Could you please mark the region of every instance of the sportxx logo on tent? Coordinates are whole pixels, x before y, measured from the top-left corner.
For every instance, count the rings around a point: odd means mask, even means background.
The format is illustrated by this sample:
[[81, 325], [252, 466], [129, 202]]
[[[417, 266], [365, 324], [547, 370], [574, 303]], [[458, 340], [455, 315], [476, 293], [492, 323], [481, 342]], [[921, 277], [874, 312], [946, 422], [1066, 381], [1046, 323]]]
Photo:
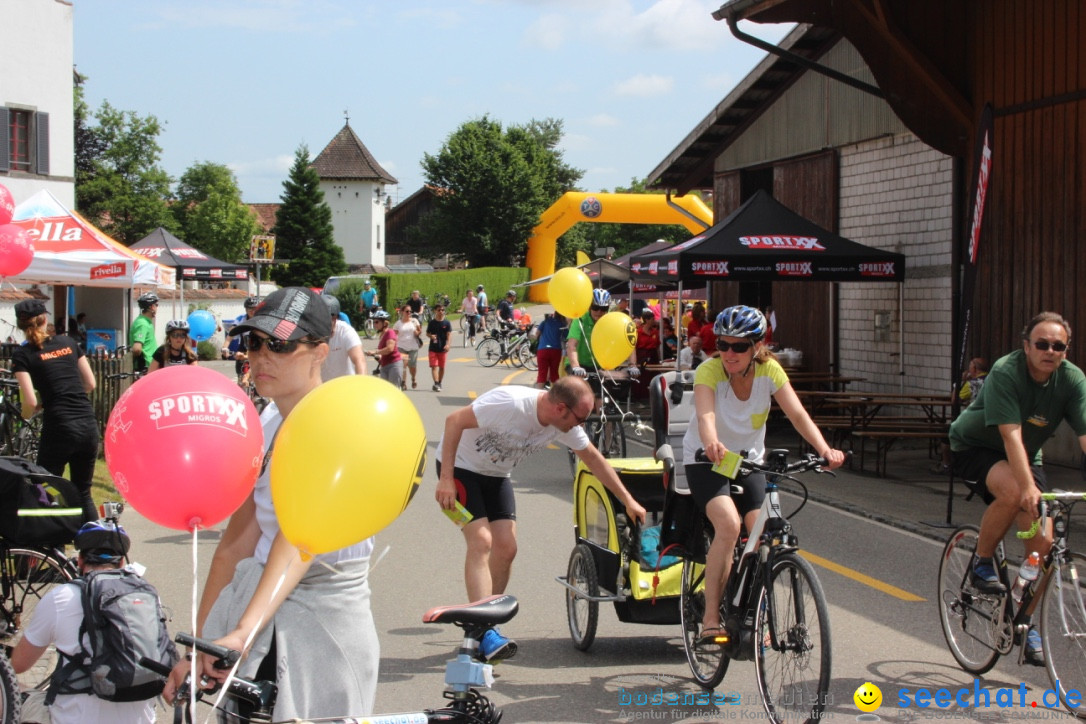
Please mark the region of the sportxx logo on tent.
[[649, 266], [647, 270], [649, 274], [656, 275], [658, 271], [658, 262], [654, 260], [654, 261], [650, 262]]
[[692, 263], [691, 268], [693, 274], [709, 276], [715, 275], [726, 276], [729, 274], [729, 262], [723, 260], [719, 261], [696, 261]]
[[776, 271], [779, 276], [799, 276], [806, 277], [813, 276], [812, 262], [781, 262], [776, 264]]
[[794, 250], [825, 251], [826, 249], [819, 241], [817, 237], [799, 236], [743, 236], [739, 238], [740, 243], [751, 249], [768, 250]]
[[891, 277], [895, 276], [895, 263], [889, 261], [885, 262], [864, 262], [859, 264], [859, 270], [861, 274], [865, 276], [886, 277]]
[[678, 260], [672, 260], [668, 262], [667, 269], [668, 274], [673, 275], [678, 274]]

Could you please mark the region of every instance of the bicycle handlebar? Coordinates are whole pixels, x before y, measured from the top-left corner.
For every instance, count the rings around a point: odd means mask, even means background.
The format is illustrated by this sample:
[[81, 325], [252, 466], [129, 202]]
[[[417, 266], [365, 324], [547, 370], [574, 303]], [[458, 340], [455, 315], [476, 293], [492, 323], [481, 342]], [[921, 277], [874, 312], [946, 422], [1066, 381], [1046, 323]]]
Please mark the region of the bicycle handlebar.
[[[804, 472], [812, 470], [820, 474], [824, 473], [836, 476], [833, 472], [827, 468], [830, 462], [826, 459], [811, 453], [805, 454], [801, 459], [783, 466], [770, 464], [756, 463], [745, 458], [750, 451], [741, 451], [740, 474], [748, 474], [754, 472], [760, 472], [789, 477], [794, 473]], [[711, 463], [703, 448], [699, 448], [695, 454], [695, 462]], [[852, 457], [852, 451], [845, 451], [846, 462]]]
[[1031, 527], [1025, 531], [1017, 531], [1015, 535], [1019, 540], [1027, 540], [1035, 537], [1039, 530], [1041, 522], [1048, 514], [1047, 501], [1068, 501], [1075, 502], [1086, 500], [1086, 493], [1064, 491], [1060, 492], [1042, 493], [1040, 501], [1038, 505], [1038, 517], [1032, 521]]
[[208, 640], [197, 638], [188, 633], [180, 632], [175, 636], [175, 642], [215, 658], [214, 668], [221, 670], [227, 670], [233, 666], [240, 657], [240, 652], [215, 644]]

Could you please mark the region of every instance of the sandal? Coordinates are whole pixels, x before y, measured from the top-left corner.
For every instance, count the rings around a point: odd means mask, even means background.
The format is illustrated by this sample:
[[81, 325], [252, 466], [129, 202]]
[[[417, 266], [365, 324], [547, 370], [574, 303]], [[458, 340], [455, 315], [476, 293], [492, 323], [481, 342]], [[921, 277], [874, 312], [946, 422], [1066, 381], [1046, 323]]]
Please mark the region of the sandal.
[[413, 389], [417, 389], [417, 380], [413, 379], [412, 382], [412, 387]]
[[723, 645], [727, 642], [722, 642], [715, 640], [719, 637], [730, 638], [728, 633], [724, 627], [713, 627], [711, 628], [703, 629], [699, 635], [696, 642], [697, 646], [708, 646], [706, 645], [719, 646]]

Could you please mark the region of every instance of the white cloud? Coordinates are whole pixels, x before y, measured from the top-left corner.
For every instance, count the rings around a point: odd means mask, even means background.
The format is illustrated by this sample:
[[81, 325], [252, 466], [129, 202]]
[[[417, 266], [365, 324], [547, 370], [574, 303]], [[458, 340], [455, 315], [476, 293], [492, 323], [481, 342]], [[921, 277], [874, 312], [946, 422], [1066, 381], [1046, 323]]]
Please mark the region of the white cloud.
[[599, 113], [587, 119], [587, 124], [591, 126], [604, 127], [614, 127], [620, 125], [619, 119], [607, 113]]
[[525, 29], [523, 36], [524, 44], [528, 47], [551, 51], [558, 50], [563, 46], [569, 29], [567, 21], [564, 16], [553, 14], [541, 16]]
[[225, 165], [238, 176], [256, 176], [279, 175], [285, 176], [294, 162], [293, 155], [286, 154], [250, 161], [232, 161]]
[[613, 91], [617, 96], [648, 97], [663, 95], [670, 92], [674, 85], [674, 77], [655, 74], [638, 74], [620, 82], [614, 86]]

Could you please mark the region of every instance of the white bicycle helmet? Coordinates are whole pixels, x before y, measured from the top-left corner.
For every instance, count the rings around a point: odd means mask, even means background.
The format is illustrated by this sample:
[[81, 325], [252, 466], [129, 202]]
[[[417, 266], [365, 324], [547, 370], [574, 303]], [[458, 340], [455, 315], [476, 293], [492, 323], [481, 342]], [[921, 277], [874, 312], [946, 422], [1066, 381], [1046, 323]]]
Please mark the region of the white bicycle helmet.
[[609, 307], [611, 300], [611, 295], [607, 290], [598, 288], [593, 290], [592, 306], [603, 307]]
[[187, 320], [172, 320], [167, 322], [166, 327], [166, 334], [168, 335], [174, 331], [182, 331], [187, 334], [190, 330]]
[[757, 341], [765, 337], [767, 328], [766, 318], [758, 309], [742, 305], [725, 308], [717, 317], [713, 326], [713, 331], [716, 336], [725, 336], [747, 338]]

